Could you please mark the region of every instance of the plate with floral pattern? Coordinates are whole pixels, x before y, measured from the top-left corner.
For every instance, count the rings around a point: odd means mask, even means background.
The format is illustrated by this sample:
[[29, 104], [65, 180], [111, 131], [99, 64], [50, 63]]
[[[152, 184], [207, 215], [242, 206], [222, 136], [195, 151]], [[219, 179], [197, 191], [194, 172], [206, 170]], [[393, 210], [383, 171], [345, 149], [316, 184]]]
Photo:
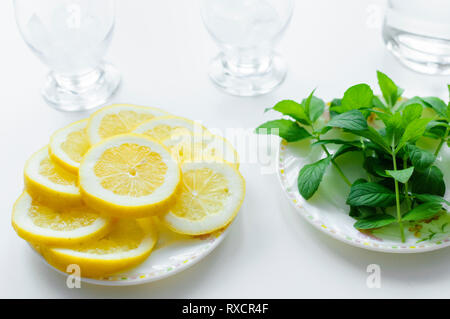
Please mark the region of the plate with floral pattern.
[[[90, 278], [81, 278], [81, 281], [92, 284], [108, 286], [127, 286], [147, 283], [162, 279], [176, 274], [192, 266], [204, 258], [218, 246], [226, 236], [231, 225], [225, 228], [210, 234], [199, 236], [190, 236], [177, 234], [160, 225], [158, 241], [150, 256], [140, 265], [132, 269], [113, 275], [107, 277], [94, 279]], [[47, 265], [61, 274], [68, 275], [48, 264], [44, 258], [39, 254], [40, 257]]]
[[[377, 251], [395, 253], [416, 253], [439, 249], [450, 245], [450, 213], [443, 213], [436, 218], [426, 222], [411, 222], [405, 226], [406, 239], [403, 244], [400, 238], [398, 226], [394, 224], [380, 229], [369, 231], [359, 231], [353, 227], [355, 220], [349, 216], [349, 209], [345, 201], [350, 190], [348, 185], [342, 181], [338, 174], [332, 167], [328, 168], [317, 192], [312, 198], [307, 201], [299, 194], [297, 187], [297, 180], [300, 169], [305, 165], [316, 161], [325, 156], [319, 147], [312, 147], [309, 140], [304, 140], [299, 142], [289, 143], [282, 141], [279, 148], [277, 169], [281, 185], [289, 200], [298, 213], [319, 230], [339, 240], [351, 245], [362, 248]], [[362, 168], [362, 157], [356, 153], [347, 153], [338, 159], [339, 164], [351, 181], [365, 176]], [[443, 172], [446, 185], [450, 186], [450, 152], [448, 147], [443, 148], [435, 163]], [[444, 198], [449, 199], [450, 195], [448, 187]], [[335, 151], [332, 146], [328, 146], [331, 151]]]

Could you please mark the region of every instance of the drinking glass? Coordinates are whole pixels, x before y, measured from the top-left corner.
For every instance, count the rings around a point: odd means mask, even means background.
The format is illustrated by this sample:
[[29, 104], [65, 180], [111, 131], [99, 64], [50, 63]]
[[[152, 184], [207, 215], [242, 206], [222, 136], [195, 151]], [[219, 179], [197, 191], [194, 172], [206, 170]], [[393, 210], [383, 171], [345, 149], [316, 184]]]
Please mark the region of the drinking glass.
[[274, 47], [281, 37], [290, 21], [294, 5], [294, 0], [201, 0], [201, 13], [206, 28], [221, 50], [220, 54], [212, 61], [209, 75], [213, 82], [228, 93], [241, 96], [252, 96], [270, 92], [282, 82], [286, 75], [286, 66], [280, 56], [274, 53]]
[[14, 0], [15, 14], [19, 30], [26, 43], [40, 60], [49, 67], [50, 71], [42, 91], [43, 96], [48, 103], [57, 109], [68, 111], [81, 111], [98, 106], [106, 102], [118, 88], [120, 81], [120, 74], [113, 65], [106, 63], [103, 59], [111, 40], [114, 28], [115, 18], [115, 0]]
[[450, 1], [446, 0], [388, 0], [388, 5], [383, 28], [383, 35], [384, 41], [387, 47], [401, 63], [414, 70], [422, 73], [431, 74], [438, 74], [445, 75], [450, 74]]

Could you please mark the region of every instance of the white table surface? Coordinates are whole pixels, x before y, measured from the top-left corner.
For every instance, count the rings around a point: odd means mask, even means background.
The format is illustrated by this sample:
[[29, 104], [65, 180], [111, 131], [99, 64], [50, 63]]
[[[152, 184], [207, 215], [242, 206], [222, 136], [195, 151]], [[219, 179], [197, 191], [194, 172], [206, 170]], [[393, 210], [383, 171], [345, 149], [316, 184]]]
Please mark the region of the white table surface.
[[[64, 277], [49, 269], [13, 231], [10, 221], [11, 207], [23, 188], [22, 174], [25, 161], [30, 154], [45, 144], [52, 131], [89, 114], [61, 113], [47, 106], [39, 93], [47, 70], [22, 41], [14, 21], [12, 1], [0, 1], [0, 30], [1, 37], [0, 66], [0, 142], [1, 148], [0, 297], [39, 298], [101, 298], [114, 297], [155, 298], [293, 298], [328, 297], [387, 298], [450, 297], [450, 248], [423, 254], [399, 255], [378, 253], [352, 247], [331, 238], [315, 229], [293, 210], [282, 192], [275, 174], [262, 174], [258, 164], [243, 163], [241, 170], [248, 183], [245, 202], [227, 238], [212, 254], [193, 267], [172, 277], [146, 285], [127, 287], [102, 287], [83, 284], [81, 289], [67, 289]], [[264, 109], [285, 98], [301, 99], [317, 86], [317, 94], [325, 99], [341, 96], [348, 86], [364, 81], [376, 87], [376, 69], [383, 70], [406, 90], [406, 95], [437, 95], [447, 99], [446, 84], [450, 82], [449, 77], [433, 77], [416, 74], [399, 65], [383, 47], [379, 26], [383, 1], [371, 0], [332, 0], [298, 1], [292, 22], [278, 48], [289, 64], [289, 72], [285, 83], [273, 93], [255, 98], [242, 98], [226, 95], [214, 87], [207, 77], [208, 61], [217, 53], [217, 49], [203, 28], [195, 1], [174, 0], [162, 1], [118, 1], [117, 26], [108, 57], [122, 72], [123, 84], [112, 102], [124, 102], [161, 107], [170, 112], [202, 121], [206, 126], [224, 129], [229, 127], [250, 129], [276, 115], [263, 113]], [[381, 289], [369, 289], [366, 284], [368, 264], [379, 264], [381, 268]]]

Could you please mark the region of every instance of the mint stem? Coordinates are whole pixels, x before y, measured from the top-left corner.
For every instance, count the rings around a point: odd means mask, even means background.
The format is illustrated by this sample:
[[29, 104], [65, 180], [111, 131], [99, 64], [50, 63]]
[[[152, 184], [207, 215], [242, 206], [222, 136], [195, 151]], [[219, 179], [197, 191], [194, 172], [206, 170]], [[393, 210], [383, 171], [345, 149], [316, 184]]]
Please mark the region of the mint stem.
[[446, 132], [444, 136], [441, 140], [436, 150], [434, 155], [437, 156], [438, 156], [439, 153], [443, 145], [447, 139], [449, 134], [450, 129], [448, 126]]
[[[402, 243], [406, 242], [405, 241], [404, 229], [403, 228], [402, 217], [400, 207], [400, 198], [398, 181], [394, 178], [395, 187], [396, 199], [397, 217], [397, 221], [399, 225]], [[397, 171], [397, 166], [395, 152], [393, 148], [392, 153], [394, 171]]]
[[[350, 186], [352, 185], [352, 184], [348, 178], [345, 175], [342, 170], [339, 166], [334, 160], [335, 159], [331, 159], [331, 161], [333, 165], [336, 169], [345, 182]], [[331, 155], [325, 145], [321, 145], [322, 147], [322, 148], [327, 155], [327, 156], [331, 156]], [[319, 137], [318, 140], [320, 140]]]
[[[411, 209], [411, 202], [409, 194], [408, 186], [408, 182], [406, 182], [405, 185], [405, 199], [407, 206], [409, 212]], [[407, 169], [407, 159], [405, 156], [403, 163], [403, 169]]]
[[[352, 183], [350, 181], [345, 175], [341, 168], [339, 166], [334, 160], [332, 157], [331, 161], [333, 165], [336, 169], [342, 178], [347, 184], [347, 185], [351, 187]], [[311, 127], [313, 131], [313, 134], [318, 142], [319, 140], [320, 142], [320, 133], [318, 133], [314, 134], [315, 132], [313, 124], [311, 124]], [[325, 145], [322, 144], [321, 146], [323, 150], [327, 155], [327, 156], [331, 156], [330, 152], [328, 150]]]

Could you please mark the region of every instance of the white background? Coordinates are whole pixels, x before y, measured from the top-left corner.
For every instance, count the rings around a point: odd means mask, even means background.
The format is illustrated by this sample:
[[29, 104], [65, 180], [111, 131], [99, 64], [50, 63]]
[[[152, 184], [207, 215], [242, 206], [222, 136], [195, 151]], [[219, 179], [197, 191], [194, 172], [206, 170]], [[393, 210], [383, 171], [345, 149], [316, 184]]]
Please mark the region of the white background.
[[[21, 40], [14, 21], [12, 1], [0, 1], [0, 143], [1, 147], [0, 254], [0, 297], [79, 298], [133, 297], [138, 298], [281, 298], [326, 297], [389, 298], [450, 297], [450, 249], [415, 255], [392, 255], [367, 251], [338, 242], [315, 229], [293, 210], [281, 190], [276, 175], [262, 175], [258, 165], [243, 163], [241, 167], [247, 182], [247, 192], [244, 205], [227, 238], [213, 253], [194, 267], [172, 277], [146, 285], [129, 287], [102, 287], [83, 284], [81, 289], [67, 289], [64, 277], [49, 269], [14, 232], [10, 223], [11, 207], [23, 188], [23, 166], [27, 157], [46, 143], [54, 130], [88, 115], [60, 113], [47, 106], [42, 99], [39, 91], [47, 71]], [[298, 0], [292, 22], [278, 49], [289, 64], [289, 72], [285, 83], [273, 93], [258, 98], [240, 98], [227, 95], [216, 89], [207, 77], [208, 62], [218, 51], [204, 29], [195, 0], [173, 0], [161, 1], [119, 1], [116, 30], [108, 57], [122, 72], [124, 83], [112, 102], [124, 102], [161, 107], [172, 113], [203, 121], [206, 126], [224, 129], [228, 127], [252, 128], [276, 115], [263, 113], [264, 108], [273, 106], [278, 100], [288, 98], [300, 100], [317, 86], [317, 95], [325, 99], [341, 96], [348, 86], [364, 81], [376, 87], [376, 69], [383, 70], [406, 90], [405, 95], [438, 95], [447, 100], [446, 84], [450, 82], [449, 77], [433, 77], [416, 74], [400, 66], [386, 51], [381, 39], [382, 1], [370, 0]], [[366, 285], [366, 267], [371, 263], [380, 264], [382, 273], [381, 289], [369, 289]]]

